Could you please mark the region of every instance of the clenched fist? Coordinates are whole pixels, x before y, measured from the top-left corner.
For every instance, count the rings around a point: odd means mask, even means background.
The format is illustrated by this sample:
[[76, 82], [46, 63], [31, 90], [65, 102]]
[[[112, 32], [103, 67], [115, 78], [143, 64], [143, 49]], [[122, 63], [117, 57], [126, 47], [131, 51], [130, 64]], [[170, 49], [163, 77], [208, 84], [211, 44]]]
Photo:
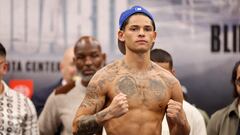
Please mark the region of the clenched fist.
[[126, 95], [122, 93], [120, 93], [116, 95], [113, 99], [110, 105], [105, 109], [101, 111], [96, 114], [96, 120], [98, 123], [102, 123], [108, 120], [113, 118], [117, 118], [123, 115], [128, 112], [128, 103]]
[[182, 110], [182, 104], [179, 102], [175, 101], [171, 99], [170, 99], [168, 103], [167, 110], [166, 115], [167, 113], [167, 117], [174, 119], [177, 119]]
[[119, 117], [128, 112], [128, 103], [126, 95], [122, 93], [120, 93], [114, 97], [110, 105], [109, 106], [109, 114], [113, 116], [114, 117]]

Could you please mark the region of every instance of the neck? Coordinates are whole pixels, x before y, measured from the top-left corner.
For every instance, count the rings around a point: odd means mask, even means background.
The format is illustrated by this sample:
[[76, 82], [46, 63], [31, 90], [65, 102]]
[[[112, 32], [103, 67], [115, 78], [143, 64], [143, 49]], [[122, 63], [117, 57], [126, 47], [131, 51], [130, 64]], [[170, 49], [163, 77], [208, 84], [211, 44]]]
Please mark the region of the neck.
[[151, 66], [150, 55], [150, 51], [146, 53], [138, 53], [140, 54], [134, 53], [126, 53], [125, 58], [124, 56], [124, 61], [128, 68], [132, 69], [136, 71], [146, 71]]
[[82, 80], [81, 82], [84, 87], [87, 87], [89, 82], [90, 81], [86, 81]]

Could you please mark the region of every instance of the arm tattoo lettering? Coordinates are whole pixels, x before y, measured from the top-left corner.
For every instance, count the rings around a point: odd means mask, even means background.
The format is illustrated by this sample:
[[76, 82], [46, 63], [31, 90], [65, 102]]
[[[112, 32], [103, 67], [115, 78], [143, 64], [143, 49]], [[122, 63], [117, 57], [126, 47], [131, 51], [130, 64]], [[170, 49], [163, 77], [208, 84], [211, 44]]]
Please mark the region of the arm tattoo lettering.
[[85, 108], [95, 106], [97, 103], [97, 101], [99, 97], [99, 92], [98, 94], [99, 88], [95, 85], [89, 85], [87, 89], [87, 92], [85, 97], [80, 106], [80, 108], [83, 107]]

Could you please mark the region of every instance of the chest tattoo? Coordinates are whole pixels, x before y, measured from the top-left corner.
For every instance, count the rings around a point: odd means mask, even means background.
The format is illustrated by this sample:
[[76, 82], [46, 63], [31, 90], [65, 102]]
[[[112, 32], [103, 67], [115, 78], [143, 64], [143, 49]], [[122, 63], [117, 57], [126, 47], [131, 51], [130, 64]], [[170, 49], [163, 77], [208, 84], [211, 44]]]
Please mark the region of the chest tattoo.
[[129, 96], [130, 96], [136, 93], [137, 91], [136, 82], [134, 78], [130, 76], [122, 76], [122, 78], [121, 76], [117, 82], [117, 86], [120, 91], [125, 94]]
[[157, 98], [161, 98], [163, 96], [164, 92], [164, 91], [166, 88], [166, 86], [159, 80], [154, 80], [150, 79], [149, 82], [150, 88], [148, 88], [152, 91], [153, 95]]

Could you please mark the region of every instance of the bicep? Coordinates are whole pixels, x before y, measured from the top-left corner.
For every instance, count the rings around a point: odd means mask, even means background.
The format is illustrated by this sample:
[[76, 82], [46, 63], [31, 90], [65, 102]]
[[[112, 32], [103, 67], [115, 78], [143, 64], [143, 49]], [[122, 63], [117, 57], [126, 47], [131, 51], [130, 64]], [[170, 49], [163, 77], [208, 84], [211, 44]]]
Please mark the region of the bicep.
[[173, 101], [181, 102], [182, 104], [183, 100], [183, 95], [182, 88], [179, 82], [180, 81], [178, 81], [174, 83], [171, 88], [171, 99], [175, 100]]
[[103, 90], [97, 84], [97, 83], [91, 82], [87, 88], [86, 93], [86, 94], [77, 111], [76, 116], [77, 117], [81, 116], [82, 115], [92, 115], [101, 110], [103, 107], [105, 103], [105, 94]]

